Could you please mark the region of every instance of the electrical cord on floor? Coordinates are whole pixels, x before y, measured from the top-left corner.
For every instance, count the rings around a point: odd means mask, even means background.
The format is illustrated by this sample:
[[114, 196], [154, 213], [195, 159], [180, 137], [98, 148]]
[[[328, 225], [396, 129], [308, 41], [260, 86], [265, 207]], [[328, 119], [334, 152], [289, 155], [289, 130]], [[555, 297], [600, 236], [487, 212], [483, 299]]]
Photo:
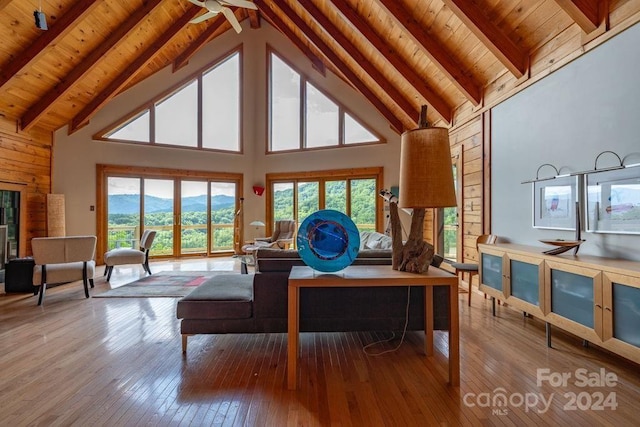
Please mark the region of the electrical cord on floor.
[[391, 337], [387, 339], [381, 340], [368, 344], [363, 347], [363, 351], [366, 355], [373, 356], [378, 356], [392, 352], [397, 351], [403, 343], [406, 333], [408, 325], [409, 315], [410, 295], [410, 291], [411, 287], [407, 287], [407, 300], [405, 312], [405, 321], [402, 334], [400, 341], [395, 348], [390, 349], [386, 350], [376, 353], [372, 353], [367, 350], [373, 346], [389, 342], [396, 338], [396, 334], [394, 330]]

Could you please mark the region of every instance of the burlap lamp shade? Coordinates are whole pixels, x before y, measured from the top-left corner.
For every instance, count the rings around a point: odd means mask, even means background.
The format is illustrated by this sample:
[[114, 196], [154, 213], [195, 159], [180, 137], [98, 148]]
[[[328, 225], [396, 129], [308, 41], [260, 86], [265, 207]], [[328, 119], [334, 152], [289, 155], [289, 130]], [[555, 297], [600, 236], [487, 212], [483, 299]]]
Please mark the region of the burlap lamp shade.
[[401, 138], [401, 150], [399, 192], [399, 207], [412, 208], [432, 208], [451, 207], [457, 204], [454, 186], [450, 147], [448, 133], [448, 129], [439, 127], [427, 127], [404, 132]]

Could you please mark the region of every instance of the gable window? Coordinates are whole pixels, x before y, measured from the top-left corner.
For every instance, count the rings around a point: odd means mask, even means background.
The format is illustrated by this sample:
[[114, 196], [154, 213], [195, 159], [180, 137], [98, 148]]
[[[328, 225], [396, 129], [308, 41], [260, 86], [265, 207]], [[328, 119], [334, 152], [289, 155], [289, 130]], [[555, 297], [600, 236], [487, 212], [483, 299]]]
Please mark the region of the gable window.
[[93, 137], [99, 140], [142, 143], [239, 152], [241, 148], [241, 115], [240, 89], [241, 63], [241, 49], [236, 50], [220, 59], [212, 66], [198, 72], [179, 85], [144, 105], [139, 109]]
[[384, 142], [381, 138], [355, 118], [355, 116], [322, 91], [289, 65], [275, 52], [269, 51], [269, 152], [275, 152], [345, 146], [351, 144], [376, 143]]

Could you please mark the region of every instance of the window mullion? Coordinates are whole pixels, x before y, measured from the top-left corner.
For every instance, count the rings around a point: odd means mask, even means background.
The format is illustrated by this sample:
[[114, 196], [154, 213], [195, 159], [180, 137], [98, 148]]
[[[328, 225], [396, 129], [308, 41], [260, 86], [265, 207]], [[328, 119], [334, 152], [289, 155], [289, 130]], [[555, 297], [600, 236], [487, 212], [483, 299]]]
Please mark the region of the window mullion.
[[198, 115], [197, 124], [197, 148], [203, 148], [203, 76], [201, 72], [197, 78], [198, 85], [197, 88], [197, 117]]
[[305, 149], [307, 145], [306, 134], [307, 123], [306, 122], [306, 103], [307, 93], [306, 86], [307, 88], [306, 79], [301, 74], [300, 83], [300, 149]]

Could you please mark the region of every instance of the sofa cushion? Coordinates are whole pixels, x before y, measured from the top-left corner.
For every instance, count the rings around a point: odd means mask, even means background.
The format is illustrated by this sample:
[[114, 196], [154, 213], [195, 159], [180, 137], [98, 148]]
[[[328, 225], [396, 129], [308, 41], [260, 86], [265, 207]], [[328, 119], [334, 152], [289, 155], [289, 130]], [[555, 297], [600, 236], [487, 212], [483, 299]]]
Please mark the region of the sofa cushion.
[[253, 289], [253, 274], [225, 274], [212, 277], [203, 283], [177, 303], [177, 317], [192, 319], [240, 319], [252, 317]]
[[[69, 262], [71, 263], [49, 264], [46, 265], [46, 274], [47, 284], [56, 284], [72, 282], [83, 279], [83, 262]], [[35, 265], [32, 277], [32, 282], [34, 286], [40, 286], [41, 284], [42, 265]], [[95, 274], [95, 261], [92, 260], [87, 262], [87, 279], [93, 279]]]
[[380, 249], [391, 249], [392, 245], [392, 241], [391, 237], [384, 234], [373, 231], [361, 231], [360, 234], [360, 250], [365, 250], [369, 249], [373, 250]]

